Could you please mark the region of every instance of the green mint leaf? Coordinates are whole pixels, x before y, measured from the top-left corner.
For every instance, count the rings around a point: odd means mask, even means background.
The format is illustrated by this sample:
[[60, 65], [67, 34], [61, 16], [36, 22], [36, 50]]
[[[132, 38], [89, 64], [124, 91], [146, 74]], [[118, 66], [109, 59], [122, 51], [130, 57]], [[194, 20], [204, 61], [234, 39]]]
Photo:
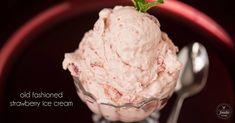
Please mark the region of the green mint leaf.
[[132, 0], [136, 9], [141, 12], [148, 12], [146, 11], [153, 7], [158, 5], [164, 3], [164, 0], [157, 0], [150, 2], [146, 2], [146, 0]]

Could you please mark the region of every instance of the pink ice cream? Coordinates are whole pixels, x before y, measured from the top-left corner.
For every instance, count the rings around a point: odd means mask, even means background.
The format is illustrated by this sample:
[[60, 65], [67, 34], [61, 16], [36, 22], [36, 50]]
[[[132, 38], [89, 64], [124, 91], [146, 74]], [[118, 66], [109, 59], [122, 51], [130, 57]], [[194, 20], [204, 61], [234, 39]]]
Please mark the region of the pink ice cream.
[[[113, 9], [104, 9], [100, 11], [99, 18], [95, 24], [93, 29], [87, 32], [80, 43], [79, 47], [74, 53], [66, 53], [63, 63], [63, 68], [69, 70], [75, 79], [75, 86], [82, 86], [84, 91], [88, 92], [96, 100], [93, 102], [89, 101], [85, 94], [78, 90], [78, 93], [82, 100], [87, 103], [88, 107], [94, 112], [101, 115], [110, 120], [119, 120], [128, 122], [140, 120], [151, 114], [154, 110], [159, 109], [165, 104], [166, 100], [170, 97], [174, 90], [181, 66], [181, 65], [176, 56], [177, 48], [168, 37], [166, 33], [162, 32], [161, 33], [159, 21], [153, 16], [146, 13], [138, 12], [134, 7], [126, 6], [117, 6]], [[144, 110], [141, 108], [124, 108], [118, 109], [111, 106], [103, 105], [101, 104], [110, 104], [115, 106], [119, 106], [128, 104], [132, 104], [137, 106], [146, 100], [151, 99], [151, 98], [158, 99], [158, 101], [151, 104]]]

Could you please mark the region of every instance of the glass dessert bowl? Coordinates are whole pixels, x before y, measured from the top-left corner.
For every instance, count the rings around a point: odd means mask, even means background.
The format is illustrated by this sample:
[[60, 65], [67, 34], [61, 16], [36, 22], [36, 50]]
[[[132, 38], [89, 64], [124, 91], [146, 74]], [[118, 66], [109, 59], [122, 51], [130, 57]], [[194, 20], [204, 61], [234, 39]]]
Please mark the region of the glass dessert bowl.
[[85, 90], [79, 79], [80, 78], [74, 77], [73, 78], [77, 92], [77, 93], [82, 101], [85, 103], [86, 103], [90, 110], [96, 114], [103, 116], [106, 119], [112, 121], [117, 121], [132, 122], [144, 120], [147, 117], [152, 113], [161, 109], [164, 107], [170, 97], [159, 99], [154, 97], [150, 98], [147, 98], [143, 101], [137, 104], [132, 103], [128, 103], [121, 105], [115, 105], [107, 103], [98, 103], [96, 97], [89, 92]]

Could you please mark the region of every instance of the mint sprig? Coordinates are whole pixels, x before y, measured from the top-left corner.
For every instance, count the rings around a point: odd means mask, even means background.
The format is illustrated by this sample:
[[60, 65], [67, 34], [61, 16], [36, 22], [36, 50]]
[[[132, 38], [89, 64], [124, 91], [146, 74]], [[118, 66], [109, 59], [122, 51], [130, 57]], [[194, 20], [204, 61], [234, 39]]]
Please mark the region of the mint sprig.
[[146, 11], [153, 7], [158, 5], [164, 3], [164, 0], [155, 0], [151, 2], [147, 2], [146, 0], [132, 0], [136, 9], [141, 12], [148, 12]]

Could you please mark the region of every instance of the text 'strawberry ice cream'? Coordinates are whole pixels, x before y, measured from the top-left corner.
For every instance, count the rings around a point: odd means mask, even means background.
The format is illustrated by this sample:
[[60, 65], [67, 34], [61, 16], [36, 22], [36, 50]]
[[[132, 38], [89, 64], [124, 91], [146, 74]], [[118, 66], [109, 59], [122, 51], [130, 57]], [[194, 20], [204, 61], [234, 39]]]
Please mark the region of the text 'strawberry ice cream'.
[[157, 19], [151, 15], [137, 11], [134, 7], [126, 6], [117, 6], [112, 9], [104, 9], [100, 11], [99, 18], [95, 24], [93, 29], [87, 32], [80, 43], [79, 47], [74, 53], [66, 53], [63, 63], [63, 69], [69, 69], [74, 79], [75, 84], [78, 89], [78, 93], [80, 97], [88, 106], [92, 111], [103, 116], [111, 121], [118, 120], [129, 122], [142, 120], [154, 111], [161, 108], [174, 91], [181, 66], [180, 62], [177, 59], [176, 53], [178, 49], [174, 45], [165, 32], [160, 31], [160, 25]]

